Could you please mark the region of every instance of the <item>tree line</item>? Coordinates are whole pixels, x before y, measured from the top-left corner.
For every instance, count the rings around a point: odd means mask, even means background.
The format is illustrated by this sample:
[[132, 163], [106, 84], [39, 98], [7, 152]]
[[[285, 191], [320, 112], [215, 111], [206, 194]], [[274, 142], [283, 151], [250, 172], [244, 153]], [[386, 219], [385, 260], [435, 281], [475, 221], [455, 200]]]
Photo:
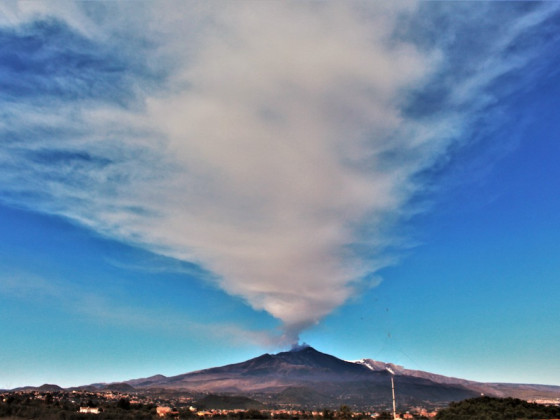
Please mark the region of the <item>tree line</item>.
[[529, 402], [514, 398], [496, 398], [486, 396], [464, 400], [465, 401], [451, 403], [448, 407], [438, 412], [435, 420], [513, 420], [536, 419], [556, 419], [560, 418], [560, 407], [556, 406], [548, 406]]

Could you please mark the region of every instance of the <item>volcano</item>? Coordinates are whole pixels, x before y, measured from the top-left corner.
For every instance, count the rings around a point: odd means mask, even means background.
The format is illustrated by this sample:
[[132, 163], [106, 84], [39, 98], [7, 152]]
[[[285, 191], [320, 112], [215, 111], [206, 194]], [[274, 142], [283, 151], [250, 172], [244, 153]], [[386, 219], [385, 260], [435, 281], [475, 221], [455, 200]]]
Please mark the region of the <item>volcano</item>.
[[[191, 392], [214, 393], [250, 396], [257, 399], [302, 406], [329, 406], [338, 407], [341, 403], [364, 407], [391, 401], [390, 373], [385, 369], [373, 368], [366, 363], [345, 361], [307, 346], [275, 354], [267, 354], [239, 363], [197, 371], [170, 377], [159, 375], [153, 377], [133, 380], [125, 382], [137, 389], [148, 389], [153, 388]], [[478, 396], [480, 393], [459, 383], [441, 383], [419, 376], [408, 375], [401, 371], [395, 377], [400, 403], [408, 405], [427, 402], [442, 403]]]
[[[289, 351], [272, 354], [267, 353], [244, 362], [206, 369], [169, 377], [159, 375], [126, 381], [117, 385], [131, 385], [136, 391], [157, 394], [187, 394], [211, 401], [217, 397], [219, 401], [230, 403], [232, 398], [246, 397], [269, 406], [312, 408], [337, 408], [344, 404], [357, 409], [366, 409], [374, 407], [389, 407], [392, 401], [390, 368], [393, 372], [398, 406], [404, 408], [415, 406], [441, 406], [451, 402], [484, 395], [499, 397], [513, 397], [527, 400], [536, 399], [556, 399], [560, 397], [560, 386], [495, 383], [484, 383], [455, 378], [422, 371], [406, 369], [402, 366], [366, 359], [350, 362], [316, 350], [309, 346], [302, 346]], [[99, 384], [88, 386], [98, 389]], [[107, 388], [112, 384], [100, 384]]]

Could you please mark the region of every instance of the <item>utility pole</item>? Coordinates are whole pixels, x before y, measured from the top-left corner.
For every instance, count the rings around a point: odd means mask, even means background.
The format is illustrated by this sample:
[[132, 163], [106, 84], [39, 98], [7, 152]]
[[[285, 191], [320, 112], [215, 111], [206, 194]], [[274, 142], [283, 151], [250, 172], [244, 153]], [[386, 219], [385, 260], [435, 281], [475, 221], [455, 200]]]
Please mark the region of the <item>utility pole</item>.
[[394, 420], [397, 419], [396, 410], [395, 388], [394, 385], [394, 376], [395, 374], [393, 370], [388, 367], [386, 367], [386, 369], [391, 375], [392, 396], [393, 410], [393, 418]]

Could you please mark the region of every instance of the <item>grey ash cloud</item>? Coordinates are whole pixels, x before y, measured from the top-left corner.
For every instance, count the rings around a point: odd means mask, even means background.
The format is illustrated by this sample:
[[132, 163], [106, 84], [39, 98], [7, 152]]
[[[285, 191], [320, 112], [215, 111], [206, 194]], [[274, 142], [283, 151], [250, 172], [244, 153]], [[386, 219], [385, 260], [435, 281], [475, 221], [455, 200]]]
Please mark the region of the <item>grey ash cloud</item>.
[[[426, 23], [419, 39], [402, 31], [403, 21], [418, 26], [425, 15], [448, 23], [463, 19], [478, 28], [468, 16], [451, 16], [450, 6], [410, 2], [372, 3], [264, 3], [213, 5], [170, 3], [55, 3], [59, 7], [47, 8], [41, 3], [21, 2], [2, 5], [4, 20], [0, 22], [1, 86], [7, 87], [0, 99], [0, 110], [5, 118], [0, 130], [11, 141], [0, 153], [0, 198], [17, 205], [62, 215], [112, 237], [139, 245], [155, 252], [200, 265], [214, 274], [211, 280], [228, 293], [240, 297], [256, 310], [267, 312], [281, 322], [284, 343], [297, 343], [299, 334], [348, 301], [381, 268], [394, 261], [391, 250], [404, 244], [392, 230], [398, 221], [420, 210], [411, 204], [427, 187], [418, 176], [446, 159], [454, 145], [464, 140], [465, 126], [491, 101], [483, 92], [495, 80], [514, 69], [503, 58], [529, 30], [556, 15], [556, 4], [534, 5], [517, 24], [495, 34], [486, 50], [493, 52], [486, 64], [469, 68], [467, 74], [452, 74], [460, 57], [451, 57], [445, 43], [452, 42], [456, 25], [444, 25], [437, 38]], [[530, 54], [525, 50], [517, 52], [516, 69], [525, 65]], [[27, 53], [15, 53], [22, 42]]]

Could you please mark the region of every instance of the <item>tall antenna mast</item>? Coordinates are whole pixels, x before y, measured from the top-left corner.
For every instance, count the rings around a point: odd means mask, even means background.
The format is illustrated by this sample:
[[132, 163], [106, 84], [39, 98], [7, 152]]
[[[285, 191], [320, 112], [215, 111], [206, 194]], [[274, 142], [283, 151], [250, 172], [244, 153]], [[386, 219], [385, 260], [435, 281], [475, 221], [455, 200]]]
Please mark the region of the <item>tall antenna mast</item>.
[[393, 418], [394, 420], [397, 419], [396, 410], [395, 388], [394, 385], [394, 377], [395, 373], [394, 372], [391, 368], [387, 367], [386, 368], [386, 369], [391, 375], [392, 396], [393, 410]]

